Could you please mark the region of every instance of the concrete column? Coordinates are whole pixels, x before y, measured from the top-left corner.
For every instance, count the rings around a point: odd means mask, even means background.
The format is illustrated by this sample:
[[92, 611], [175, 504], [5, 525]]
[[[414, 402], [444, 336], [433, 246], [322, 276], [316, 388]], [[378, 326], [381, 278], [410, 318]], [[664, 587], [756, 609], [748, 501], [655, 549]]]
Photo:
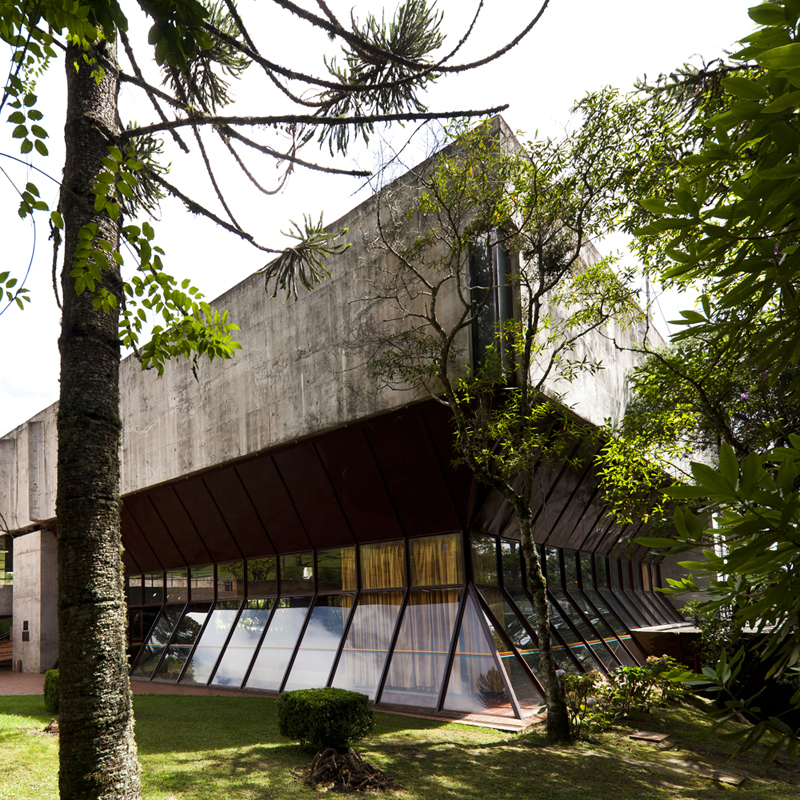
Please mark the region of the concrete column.
[[44, 530], [16, 537], [14, 543], [13, 630], [13, 662], [22, 661], [22, 672], [41, 673], [54, 667], [58, 659], [57, 592], [57, 568], [56, 535], [50, 531]]

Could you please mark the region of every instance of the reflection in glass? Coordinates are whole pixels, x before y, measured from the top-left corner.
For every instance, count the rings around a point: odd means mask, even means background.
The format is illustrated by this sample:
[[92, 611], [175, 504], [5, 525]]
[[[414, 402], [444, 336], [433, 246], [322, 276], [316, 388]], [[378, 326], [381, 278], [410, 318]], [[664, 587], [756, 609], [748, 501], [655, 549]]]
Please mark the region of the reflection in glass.
[[140, 655], [139, 661], [132, 675], [138, 677], [150, 677], [158, 662], [172, 633], [180, 618], [184, 609], [184, 604], [170, 605], [164, 607], [156, 622]]
[[564, 615], [569, 619], [577, 630], [580, 636], [592, 651], [596, 658], [600, 660], [607, 670], [615, 669], [619, 664], [603, 644], [600, 638], [577, 610], [574, 605], [563, 590], [556, 589], [551, 592], [552, 596], [556, 601]]
[[332, 686], [359, 692], [369, 696], [370, 700], [374, 700], [403, 598], [403, 592], [382, 592], [362, 595], [356, 609], [333, 681]]
[[493, 649], [482, 627], [471, 596], [468, 595], [456, 646], [455, 655], [450, 674], [444, 705], [444, 709], [472, 713], [488, 713], [501, 716], [516, 716], [512, 707], [504, 674], [498, 667], [493, 655]]
[[314, 593], [313, 553], [307, 552], [280, 556], [280, 573], [281, 595], [305, 593]]
[[270, 614], [274, 600], [270, 599], [251, 599], [246, 603], [211, 682], [211, 685], [240, 687], [242, 683]]
[[133, 663], [138, 655], [150, 630], [158, 615], [159, 611], [155, 608], [136, 610], [130, 613], [129, 620], [128, 640], [129, 644], [128, 651], [129, 662]]
[[567, 590], [578, 589], [578, 578], [577, 555], [576, 551], [564, 549], [563, 552], [565, 579]]
[[186, 569], [167, 571], [165, 576], [166, 592], [166, 603], [184, 603], [188, 601], [188, 578]]
[[463, 582], [463, 574], [461, 552], [461, 533], [454, 533], [409, 540], [411, 573], [410, 577], [412, 586], [429, 586], [459, 584]]
[[244, 564], [242, 561], [237, 561], [217, 564], [217, 600], [240, 599], [245, 597]]
[[261, 646], [246, 684], [247, 688], [255, 688], [275, 691], [279, 690], [312, 601], [311, 596], [303, 597], [281, 597], [273, 614], [267, 633]]
[[503, 584], [507, 587], [520, 587], [523, 585], [522, 576], [522, 562], [521, 543], [513, 541], [500, 540], [503, 577]]
[[560, 586], [562, 583], [562, 579], [560, 559], [559, 555], [560, 551], [558, 549], [550, 547], [544, 547], [545, 559], [545, 572], [548, 588]]
[[[532, 603], [523, 590], [512, 590], [510, 594], [515, 605], [528, 622], [531, 629], [535, 630], [535, 617]], [[565, 646], [560, 643], [557, 637], [552, 637], [551, 643], [554, 659], [559, 669], [574, 673], [578, 671], [577, 667], [566, 651]], [[535, 642], [531, 640], [530, 644], [525, 644], [521, 654], [534, 671], [538, 672], [538, 656], [539, 652]], [[507, 630], [511, 631], [511, 623], [507, 623]], [[550, 627], [555, 627], [552, 618]]]
[[403, 540], [360, 545], [362, 589], [404, 588], [406, 584], [405, 557], [405, 544]]
[[458, 606], [459, 589], [443, 590], [414, 590], [409, 593], [408, 603], [403, 616], [397, 642], [391, 660], [384, 689], [379, 702], [436, 708], [443, 679]]
[[326, 686], [354, 599], [353, 595], [332, 595], [318, 598], [305, 631], [285, 686], [285, 691]]
[[351, 546], [317, 551], [317, 572], [318, 592], [336, 591], [356, 591], [356, 570], [355, 547]]
[[592, 557], [590, 553], [580, 553], [579, 556], [580, 560], [581, 578], [583, 588], [586, 589], [594, 588], [594, 584], [592, 568]]
[[192, 603], [178, 624], [165, 654], [153, 677], [161, 680], [177, 681], [183, 667], [202, 629], [208, 615], [209, 605]]
[[479, 584], [498, 585], [498, 580], [496, 542], [495, 538], [487, 535], [472, 533], [470, 537], [473, 578], [474, 582]]
[[230, 630], [236, 619], [241, 603], [237, 600], [223, 600], [217, 602], [213, 610], [181, 679], [181, 683], [201, 685], [207, 684]]
[[142, 605], [143, 575], [130, 575], [125, 577], [126, 602], [129, 607]]
[[636, 663], [626, 650], [619, 639], [615, 636], [615, 632], [601, 613], [590, 604], [582, 593], [576, 591], [569, 594], [574, 605], [582, 612], [592, 626], [603, 639], [617, 660], [624, 665], [632, 666]]
[[144, 596], [143, 601], [145, 605], [156, 604], [161, 605], [164, 601], [164, 574], [160, 572], [149, 573], [144, 575]]
[[190, 571], [190, 581], [191, 597], [193, 602], [202, 601], [213, 601], [214, 597], [214, 565], [203, 565], [205, 566], [192, 567]]
[[276, 560], [275, 556], [247, 560], [247, 597], [266, 597], [276, 595], [278, 586]]
[[600, 665], [594, 656], [590, 648], [582, 642], [569, 625], [558, 609], [551, 601], [549, 605], [551, 625], [558, 633], [560, 637], [567, 645], [572, 653], [580, 663], [584, 671], [589, 671], [598, 669]]

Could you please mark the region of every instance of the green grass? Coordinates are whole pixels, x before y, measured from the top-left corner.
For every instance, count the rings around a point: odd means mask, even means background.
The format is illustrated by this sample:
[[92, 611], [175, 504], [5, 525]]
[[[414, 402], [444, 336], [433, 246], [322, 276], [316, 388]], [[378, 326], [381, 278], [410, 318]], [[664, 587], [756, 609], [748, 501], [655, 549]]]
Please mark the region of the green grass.
[[[700, 800], [731, 792], [769, 800], [795, 800], [799, 793], [800, 766], [765, 761], [763, 748], [732, 762], [726, 760], [731, 748], [718, 738], [697, 740], [693, 737], [709, 723], [700, 711], [684, 705], [643, 714], [595, 740], [568, 747], [546, 747], [540, 732], [521, 736], [484, 729], [378, 714], [375, 733], [360, 746], [362, 754], [402, 784], [404, 788], [383, 795], [389, 800]], [[292, 777], [291, 770], [310, 759], [307, 753], [278, 735], [276, 702], [269, 698], [136, 695], [134, 701], [145, 800], [165, 800], [172, 795], [180, 800], [292, 800], [316, 796]], [[57, 739], [40, 732], [49, 720], [41, 696], [0, 697], [0, 800], [57, 800]], [[689, 774], [676, 760], [709, 766], [749, 776], [740, 788], [727, 787]], [[627, 734], [638, 729], [669, 733], [676, 746], [664, 751], [630, 741]]]

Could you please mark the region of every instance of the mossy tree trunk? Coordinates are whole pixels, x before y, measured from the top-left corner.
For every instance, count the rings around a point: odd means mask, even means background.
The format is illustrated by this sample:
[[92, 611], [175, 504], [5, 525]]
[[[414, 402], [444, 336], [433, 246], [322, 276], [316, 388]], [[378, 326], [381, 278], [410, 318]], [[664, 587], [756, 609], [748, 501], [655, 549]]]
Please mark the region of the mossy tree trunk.
[[[98, 226], [98, 237], [118, 248], [118, 227], [105, 212], [95, 213], [92, 188], [118, 132], [117, 99], [119, 86], [114, 43], [101, 42], [86, 54], [97, 63], [87, 63], [83, 50], [70, 45], [66, 60], [68, 101], [65, 131], [66, 156], [61, 203], [65, 234], [65, 257], [62, 277], [63, 315], [59, 344], [61, 355], [60, 401], [58, 419], [58, 489], [57, 500], [59, 600], [60, 734], [60, 800], [124, 800], [141, 797], [126, 653], [126, 612], [123, 585], [119, 485], [119, 447], [120, 443], [118, 314], [95, 309], [89, 291], [78, 295], [70, 273], [81, 229], [91, 222]], [[109, 259], [110, 268], [103, 272], [102, 284], [120, 298], [119, 268]]]

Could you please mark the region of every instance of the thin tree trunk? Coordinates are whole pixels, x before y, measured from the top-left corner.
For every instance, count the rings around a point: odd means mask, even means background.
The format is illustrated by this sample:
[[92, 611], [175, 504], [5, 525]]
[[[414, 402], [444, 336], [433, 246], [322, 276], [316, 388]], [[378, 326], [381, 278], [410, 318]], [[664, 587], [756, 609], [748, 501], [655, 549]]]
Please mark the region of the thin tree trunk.
[[[62, 276], [63, 310], [61, 338], [61, 384], [58, 423], [58, 487], [57, 494], [59, 590], [60, 748], [60, 800], [132, 800], [141, 796], [126, 653], [126, 614], [122, 573], [119, 484], [119, 363], [118, 314], [94, 310], [88, 291], [76, 296], [71, 269], [80, 229], [89, 222], [99, 225], [99, 237], [118, 247], [118, 229], [105, 212], [95, 213], [91, 190], [118, 129], [116, 52], [114, 43], [99, 42], [106, 70], [98, 82], [79, 47], [69, 46], [66, 60], [68, 100], [65, 130], [66, 156], [61, 204], [65, 225], [65, 264]], [[119, 296], [121, 275], [111, 259], [112, 268], [103, 273], [103, 285]], [[98, 57], [98, 51], [89, 50], [88, 57]]]
[[571, 736], [568, 712], [562, 686], [556, 674], [556, 666], [552, 649], [549, 608], [546, 589], [546, 583], [532, 534], [530, 512], [526, 507], [515, 509], [520, 527], [522, 547], [527, 573], [528, 583], [533, 600], [535, 626], [539, 649], [539, 673], [545, 690], [547, 711], [546, 729], [548, 740], [556, 742], [570, 740]]

